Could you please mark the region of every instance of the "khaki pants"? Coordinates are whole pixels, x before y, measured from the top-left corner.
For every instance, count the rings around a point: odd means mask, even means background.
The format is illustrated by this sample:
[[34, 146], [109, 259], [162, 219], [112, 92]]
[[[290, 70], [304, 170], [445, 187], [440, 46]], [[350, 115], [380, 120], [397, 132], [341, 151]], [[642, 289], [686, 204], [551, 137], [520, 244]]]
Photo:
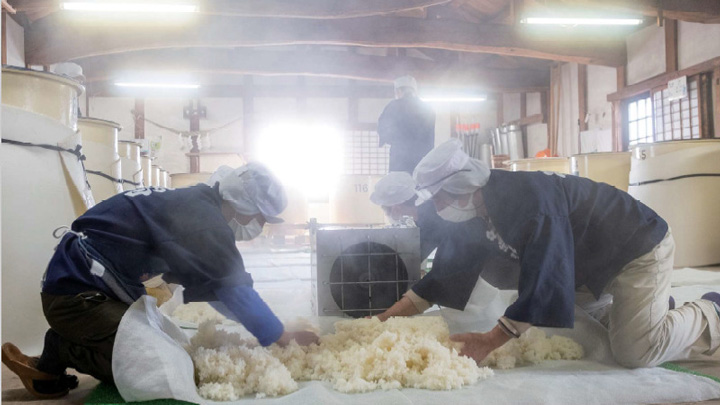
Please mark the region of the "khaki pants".
[[668, 361], [686, 359], [693, 353], [713, 354], [720, 344], [720, 319], [711, 302], [699, 299], [669, 311], [668, 304], [675, 245], [670, 230], [664, 239], [650, 252], [628, 263], [608, 288], [608, 292], [613, 295], [613, 303], [609, 317], [609, 334], [611, 347], [616, 361], [628, 368], [653, 367]]
[[73, 368], [82, 373], [88, 374], [100, 380], [112, 383], [112, 353], [117, 329], [122, 318], [129, 306], [95, 291], [91, 291], [71, 296], [58, 296], [42, 293], [41, 295], [44, 313], [51, 328], [60, 336], [60, 340], [57, 355], [63, 366]]

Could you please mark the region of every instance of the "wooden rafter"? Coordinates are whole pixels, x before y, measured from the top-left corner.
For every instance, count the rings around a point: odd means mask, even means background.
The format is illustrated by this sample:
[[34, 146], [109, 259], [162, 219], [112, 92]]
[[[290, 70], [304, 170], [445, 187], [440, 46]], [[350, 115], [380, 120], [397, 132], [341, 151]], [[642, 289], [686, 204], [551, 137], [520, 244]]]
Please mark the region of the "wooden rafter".
[[8, 12], [12, 14], [16, 14], [16, 9], [6, 0], [2, 0], [1, 2], [2, 6], [2, 10]]
[[336, 20], [241, 18], [210, 16], [202, 17], [192, 26], [169, 27], [139, 26], [131, 30], [124, 26], [86, 25], [73, 24], [53, 15], [36, 22], [26, 34], [26, 60], [32, 64], [47, 64], [92, 56], [126, 52], [136, 50], [187, 47], [235, 47], [315, 44], [351, 46], [416, 48], [437, 48], [458, 51], [500, 54], [579, 63], [618, 66], [625, 63], [625, 43], [622, 39], [608, 40], [577, 39], [567, 35], [538, 39], [506, 26], [478, 25], [457, 21], [420, 19], [393, 17], [372, 17]]
[[411, 74], [424, 84], [463, 85], [486, 89], [510, 89], [547, 86], [549, 82], [548, 72], [534, 70], [502, 69], [483, 69], [470, 64], [456, 63], [448, 65], [418, 58], [404, 57], [388, 57], [363, 55], [350, 52], [282, 51], [266, 51], [243, 49], [232, 50], [213, 48], [197, 48], [193, 49], [171, 49], [148, 51], [141, 51], [82, 59], [77, 61], [83, 67], [87, 82], [115, 79], [117, 75], [130, 71], [162, 72], [162, 67], [171, 66], [173, 70], [210, 75], [224, 74], [235, 75], [307, 75], [388, 82], [403, 74]]

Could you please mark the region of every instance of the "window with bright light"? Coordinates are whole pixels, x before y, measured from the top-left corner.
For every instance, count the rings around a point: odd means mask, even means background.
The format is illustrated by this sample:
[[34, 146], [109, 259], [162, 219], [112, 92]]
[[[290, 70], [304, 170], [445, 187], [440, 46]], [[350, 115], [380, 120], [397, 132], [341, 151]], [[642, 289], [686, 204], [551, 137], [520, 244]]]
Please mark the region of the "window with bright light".
[[273, 172], [286, 186], [302, 191], [305, 196], [311, 200], [327, 198], [328, 193], [334, 189], [342, 170], [343, 164], [343, 131], [329, 126], [287, 123], [267, 126], [260, 134], [258, 149], [258, 160], [268, 166]]
[[627, 132], [628, 146], [632, 146], [641, 143], [650, 143], [654, 141], [653, 111], [652, 106], [652, 101], [650, 97], [644, 97], [639, 99], [629, 102], [627, 106]]
[[359, 130], [351, 130], [347, 132], [345, 142], [345, 161], [344, 172], [348, 175], [383, 175], [387, 174], [389, 166], [389, 146], [378, 147], [379, 139], [377, 131]]

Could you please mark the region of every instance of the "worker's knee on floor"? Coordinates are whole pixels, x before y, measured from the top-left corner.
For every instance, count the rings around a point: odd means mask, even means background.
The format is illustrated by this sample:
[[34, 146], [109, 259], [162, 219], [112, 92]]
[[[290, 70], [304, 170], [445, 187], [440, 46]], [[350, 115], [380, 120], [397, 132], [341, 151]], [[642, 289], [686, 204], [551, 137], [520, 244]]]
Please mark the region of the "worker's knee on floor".
[[627, 344], [623, 345], [618, 343], [614, 344], [611, 343], [612, 352], [615, 359], [621, 366], [632, 369], [654, 367], [658, 365], [658, 363], [651, 354], [652, 354], [651, 349], [647, 347], [640, 347], [639, 345]]

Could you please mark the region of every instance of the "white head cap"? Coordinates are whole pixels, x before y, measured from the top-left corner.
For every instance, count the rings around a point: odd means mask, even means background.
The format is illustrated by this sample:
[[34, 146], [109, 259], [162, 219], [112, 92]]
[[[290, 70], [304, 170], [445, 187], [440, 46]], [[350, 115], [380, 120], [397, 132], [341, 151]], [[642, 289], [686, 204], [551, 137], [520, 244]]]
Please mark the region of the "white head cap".
[[390, 207], [401, 204], [411, 199], [415, 196], [415, 182], [410, 174], [406, 172], [391, 172], [377, 182], [373, 192], [370, 197], [370, 200], [377, 205]]
[[287, 207], [287, 199], [282, 185], [264, 165], [253, 162], [235, 169], [227, 166], [220, 166], [206, 183], [211, 186], [219, 182], [219, 192], [223, 199], [229, 202], [238, 213], [246, 215], [254, 215], [260, 212], [268, 223], [282, 223], [282, 219], [276, 217]]
[[407, 75], [406, 76], [402, 76], [394, 80], [394, 89], [398, 89], [402, 87], [409, 87], [417, 91], [417, 83], [415, 78], [411, 76]]
[[478, 160], [470, 158], [462, 149], [462, 143], [458, 140], [453, 138], [429, 152], [418, 164], [414, 171], [413, 176], [417, 184], [417, 192], [418, 198], [415, 205], [419, 205], [430, 199], [441, 189], [457, 194], [464, 194], [473, 192], [487, 183], [490, 173], [489, 168]]
[[59, 63], [53, 66], [52, 71], [53, 73], [66, 76], [71, 78], [84, 80], [83, 70], [81, 66], [75, 63], [69, 62]]

